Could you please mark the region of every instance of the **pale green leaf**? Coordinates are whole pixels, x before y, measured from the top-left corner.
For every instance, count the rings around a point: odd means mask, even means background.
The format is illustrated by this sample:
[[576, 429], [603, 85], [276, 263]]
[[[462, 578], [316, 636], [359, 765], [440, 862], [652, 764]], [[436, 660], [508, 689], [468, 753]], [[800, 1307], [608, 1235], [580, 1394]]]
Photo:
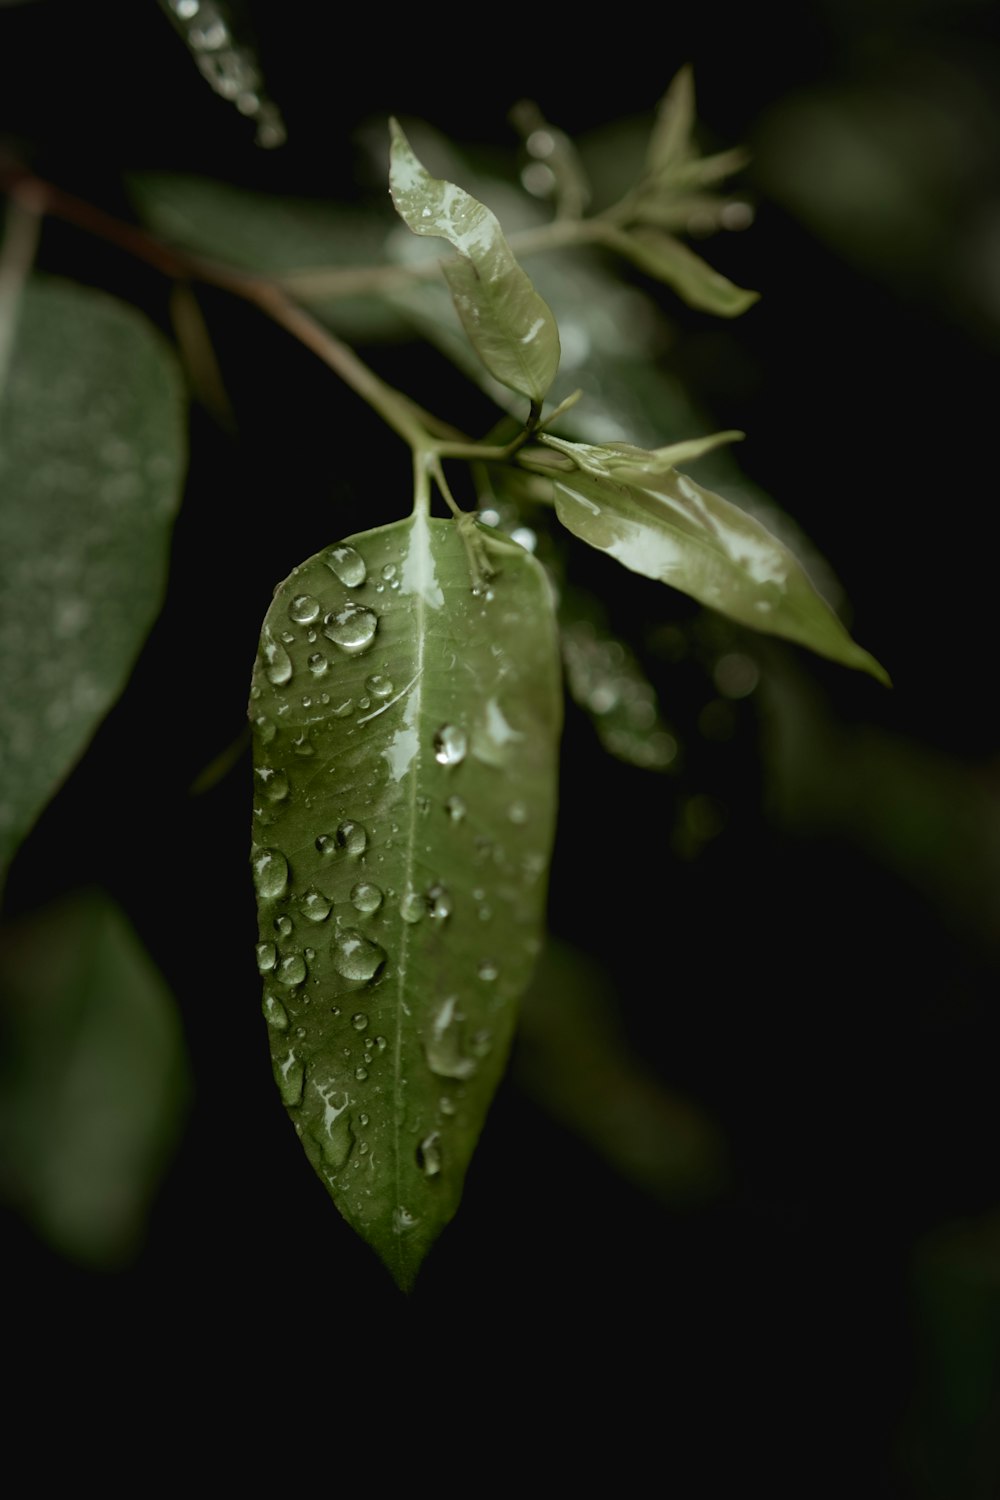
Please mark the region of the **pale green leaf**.
[[709, 436], [681, 441], [649, 451], [627, 443], [611, 443], [596, 445], [572, 442], [546, 433], [541, 435], [541, 442], [571, 458], [576, 466], [597, 477], [610, 477], [622, 471], [647, 474], [663, 474], [680, 464], [692, 462], [723, 445], [741, 440], [746, 435], [737, 430], [726, 430]]
[[[455, 524], [416, 516], [354, 537], [307, 560], [278, 589], [263, 626], [251, 700], [255, 745], [254, 872], [259, 904], [260, 963], [276, 1080], [310, 1159], [348, 1222], [375, 1248], [402, 1287], [410, 1285], [431, 1244], [456, 1210], [469, 1160], [506, 1059], [517, 1005], [539, 948], [555, 808], [560, 697], [558, 648], [548, 584], [538, 563], [519, 547], [481, 529], [468, 539]], [[487, 546], [495, 575], [486, 592], [472, 592], [465, 541]]]
[[756, 519], [676, 470], [660, 474], [623, 469], [613, 479], [583, 472], [553, 476], [555, 506], [560, 520], [578, 537], [613, 556], [631, 570], [670, 585], [744, 625], [803, 644], [822, 655], [889, 682], [882, 665], [853, 641], [845, 627], [817, 592], [796, 557]]
[[131, 1258], [141, 1243], [149, 1205], [178, 1135], [190, 1090], [183, 1038], [172, 995], [118, 907], [103, 892], [82, 892], [5, 927], [0, 935], [0, 1023], [5, 1033], [0, 1088], [0, 1177], [4, 1194], [60, 1252], [90, 1264], [111, 1268]]
[[692, 134], [695, 122], [695, 96], [693, 71], [690, 65], [684, 65], [675, 76], [661, 102], [647, 148], [647, 171], [650, 176], [665, 177], [692, 155]]
[[7, 357], [0, 370], [0, 549], [5, 583], [0, 595], [0, 655], [4, 662], [4, 688], [0, 709], [0, 867], [4, 866], [123, 688], [160, 605], [166, 579], [171, 527], [181, 494], [185, 455], [181, 384], [172, 353], [154, 330], [135, 311], [101, 293], [61, 282], [32, 278], [0, 298], [0, 343], [7, 342]]
[[634, 262], [640, 269], [669, 285], [691, 307], [725, 317], [740, 316], [759, 299], [759, 293], [736, 286], [675, 237], [653, 227], [637, 227], [625, 232], [609, 226], [604, 235], [605, 241]]
[[464, 330], [488, 370], [500, 383], [540, 404], [557, 374], [560, 353], [558, 331], [554, 317], [513, 255], [494, 213], [455, 184], [430, 177], [413, 152], [397, 122], [392, 122], [390, 186], [395, 207], [413, 233], [446, 239], [459, 253], [460, 258], [443, 266]]

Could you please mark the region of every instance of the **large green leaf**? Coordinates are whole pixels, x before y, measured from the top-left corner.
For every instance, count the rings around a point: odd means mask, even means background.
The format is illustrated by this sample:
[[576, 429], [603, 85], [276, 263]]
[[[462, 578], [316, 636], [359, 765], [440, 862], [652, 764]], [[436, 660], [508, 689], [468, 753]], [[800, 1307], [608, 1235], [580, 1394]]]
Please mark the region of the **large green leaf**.
[[538, 563], [518, 546], [479, 530], [470, 541], [488, 547], [497, 575], [485, 591], [472, 592], [465, 538], [456, 523], [414, 517], [349, 539], [309, 559], [279, 586], [264, 623], [251, 696], [255, 748], [254, 873], [259, 905], [259, 957], [276, 1079], [307, 1153], [344, 1216], [374, 1246], [402, 1287], [409, 1287], [431, 1243], [457, 1208], [467, 1165], [506, 1059], [517, 999], [529, 979], [539, 944], [555, 809], [557, 746], [561, 712], [557, 642], [548, 583]]
[[744, 625], [806, 645], [818, 653], [889, 682], [882, 666], [855, 642], [825, 600], [818, 594], [797, 558], [754, 517], [674, 469], [661, 469], [661, 454], [650, 454], [646, 467], [623, 465], [621, 445], [595, 446], [559, 443], [560, 450], [580, 466], [571, 472], [553, 472], [554, 500], [558, 517], [569, 530], [595, 548], [608, 552], [634, 572], [665, 582]]
[[113, 1267], [129, 1259], [141, 1241], [149, 1203], [177, 1137], [188, 1097], [187, 1066], [181, 1029], [171, 993], [117, 906], [102, 892], [80, 893], [4, 928], [0, 936], [0, 1021], [5, 1036], [0, 1077], [0, 1180], [4, 1194], [59, 1251], [90, 1264]]
[[554, 317], [513, 255], [494, 213], [455, 184], [431, 177], [413, 152], [397, 122], [392, 122], [390, 188], [396, 209], [413, 233], [447, 239], [461, 256], [443, 267], [464, 329], [487, 369], [500, 383], [540, 404], [557, 374], [560, 352], [558, 331]]
[[8, 340], [9, 356], [0, 373], [0, 548], [5, 582], [0, 597], [0, 657], [4, 662], [4, 688], [0, 709], [0, 869], [80, 755], [101, 719], [121, 691], [161, 602], [166, 577], [171, 526], [180, 498], [185, 455], [181, 385], [170, 350], [140, 315], [109, 296], [69, 284], [34, 278], [0, 298], [0, 333]]

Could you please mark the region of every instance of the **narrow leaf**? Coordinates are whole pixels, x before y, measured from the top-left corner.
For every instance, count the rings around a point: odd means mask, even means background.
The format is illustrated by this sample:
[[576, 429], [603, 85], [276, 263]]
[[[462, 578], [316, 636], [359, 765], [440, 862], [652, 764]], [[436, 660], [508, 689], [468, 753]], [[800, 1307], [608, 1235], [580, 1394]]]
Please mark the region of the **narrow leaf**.
[[745, 434], [737, 430], [726, 430], [706, 437], [686, 440], [648, 451], [634, 445], [622, 443], [595, 445], [576, 443], [547, 434], [540, 435], [542, 442], [572, 458], [581, 469], [598, 477], [612, 476], [626, 470], [632, 473], [655, 474], [665, 473], [682, 463], [690, 463], [725, 444], [742, 440]]
[[307, 560], [279, 587], [264, 623], [251, 697], [255, 754], [254, 871], [259, 906], [259, 958], [276, 1081], [310, 1159], [345, 1217], [375, 1249], [402, 1287], [409, 1287], [429, 1247], [456, 1210], [469, 1160], [506, 1060], [517, 1000], [529, 979], [539, 945], [554, 819], [560, 706], [558, 649], [548, 584], [538, 563], [520, 548], [489, 533], [487, 543], [497, 575], [487, 592], [472, 593], [464, 535], [454, 523], [416, 517], [356, 536]]
[[494, 213], [455, 184], [431, 178], [414, 154], [397, 122], [392, 121], [390, 188], [396, 209], [413, 233], [446, 239], [462, 257], [443, 268], [465, 331], [487, 369], [500, 383], [540, 404], [557, 374], [560, 353], [558, 331], [553, 315], [513, 255]]
[[803, 644], [820, 654], [888, 682], [888, 676], [876, 660], [853, 641], [842, 623], [814, 588], [797, 558], [755, 518], [676, 471], [654, 474], [623, 470], [614, 479], [583, 472], [554, 478], [556, 510], [560, 520], [579, 538], [615, 557], [634, 572], [665, 582], [744, 625]]
[[0, 370], [0, 548], [5, 582], [0, 598], [0, 654], [6, 665], [0, 713], [0, 869], [5, 864], [49, 798], [76, 762], [105, 713], [119, 695], [160, 605], [165, 583], [172, 521], [179, 503], [185, 459], [181, 384], [170, 349], [142, 317], [113, 298], [65, 283], [31, 277], [15, 300], [0, 307], [0, 321], [12, 340], [5, 370]]
[[690, 307], [725, 317], [739, 316], [760, 299], [758, 293], [736, 286], [675, 237], [652, 227], [637, 227], [626, 232], [606, 226], [605, 241], [631, 260], [642, 270], [671, 286]]
[[647, 171], [650, 175], [665, 176], [692, 155], [692, 133], [695, 121], [695, 97], [693, 71], [690, 65], [684, 65], [674, 77], [658, 108], [657, 116], [647, 149]]
[[0, 1020], [4, 1033], [4, 1067], [0, 1077], [0, 1154], [3, 1193], [59, 1251], [94, 1266], [111, 1267], [127, 1261], [139, 1247], [150, 1202], [177, 1138], [188, 1098], [187, 1064], [173, 996], [117, 906], [102, 892], [80, 893], [6, 927], [0, 935]]

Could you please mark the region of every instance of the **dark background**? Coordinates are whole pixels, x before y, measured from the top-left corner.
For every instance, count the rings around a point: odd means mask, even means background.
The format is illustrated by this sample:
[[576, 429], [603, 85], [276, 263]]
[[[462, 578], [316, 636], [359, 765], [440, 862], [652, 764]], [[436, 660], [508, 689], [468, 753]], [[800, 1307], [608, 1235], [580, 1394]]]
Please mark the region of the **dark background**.
[[[251, 1419], [317, 1407], [313, 1443], [378, 1444], [392, 1401], [420, 1435], [411, 1463], [473, 1490], [476, 1476], [451, 1460], [461, 1442], [522, 1454], [530, 1438], [562, 1475], [609, 1455], [624, 1486], [641, 1463], [681, 1494], [727, 1495], [734, 1484], [869, 1496], [985, 1497], [997, 1493], [992, 1412], [998, 1281], [996, 918], [1000, 781], [996, 692], [995, 432], [1000, 299], [999, 11], [991, 4], [828, 0], [795, 6], [611, 7], [594, 14], [348, 11], [301, 1], [247, 6], [244, 14], [290, 134], [281, 151], [260, 152], [248, 122], [210, 92], [156, 5], [37, 2], [0, 8], [0, 129], [41, 176], [124, 215], [123, 170], [141, 167], [203, 173], [269, 191], [360, 199], [383, 190], [360, 160], [356, 129], [391, 112], [425, 118], [461, 144], [518, 151], [506, 110], [525, 95], [574, 135], [651, 110], [678, 65], [694, 62], [707, 141], [759, 143], [748, 181], [757, 223], [704, 247], [711, 261], [764, 299], [733, 326], [667, 307], [679, 333], [669, 355], [716, 426], [745, 428], [742, 466], [797, 519], [844, 582], [856, 635], [892, 672], [893, 692], [799, 652], [765, 650], [759, 694], [735, 705], [732, 738], [716, 741], [697, 727], [714, 690], [694, 608], [593, 556], [574, 565], [639, 651], [686, 746], [679, 776], [658, 778], [607, 758], [579, 710], [569, 707], [561, 820], [552, 878], [551, 929], [607, 972], [629, 1044], [661, 1086], [694, 1101], [721, 1128], [730, 1164], [724, 1188], [698, 1196], [643, 1193], [511, 1077], [501, 1090], [469, 1176], [465, 1202], [406, 1303], [315, 1182], [270, 1085], [252, 961], [253, 915], [246, 873], [248, 766], [195, 801], [187, 790], [203, 764], [239, 732], [260, 619], [275, 582], [327, 540], [406, 513], [409, 458], [371, 415], [282, 333], [219, 294], [205, 300], [240, 432], [238, 442], [195, 408], [189, 489], [176, 532], [170, 597], [127, 693], [21, 853], [7, 895], [15, 915], [83, 881], [107, 884], [163, 967], [182, 1007], [197, 1087], [190, 1125], [134, 1267], [111, 1275], [73, 1268], [9, 1215], [3, 1225], [9, 1281], [36, 1355], [57, 1340], [56, 1381], [83, 1381], [92, 1357], [112, 1362], [114, 1403], [177, 1360], [187, 1393], [238, 1392]], [[881, 219], [863, 158], [821, 157], [811, 183], [841, 193], [825, 220], [789, 162], [789, 145], [815, 100], [881, 120], [921, 213]], [[167, 328], [167, 290], [154, 272], [63, 224], [44, 235], [41, 265], [119, 291]], [[372, 353], [388, 376], [457, 421], [486, 425], [485, 407], [437, 357], [419, 348]], [[767, 664], [809, 721], [798, 760], [777, 755]], [[678, 820], [692, 795], [724, 808], [724, 830], [696, 851], [677, 839]], [[676, 620], [689, 644], [679, 665], [656, 653], [657, 626]], [[193, 848], [201, 865], [177, 942], [179, 873]], [[156, 859], [139, 861], [139, 829], [161, 828]], [[94, 807], [121, 809], [94, 841]]]

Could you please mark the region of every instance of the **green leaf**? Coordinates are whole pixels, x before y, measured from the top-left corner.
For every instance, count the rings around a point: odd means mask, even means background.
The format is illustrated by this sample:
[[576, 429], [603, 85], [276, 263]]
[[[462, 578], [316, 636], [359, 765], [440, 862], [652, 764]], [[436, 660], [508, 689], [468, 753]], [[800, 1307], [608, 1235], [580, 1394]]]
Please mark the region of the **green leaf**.
[[[279, 278], [301, 275], [303, 280], [295, 286], [295, 299], [307, 304], [315, 315], [346, 336], [362, 339], [396, 337], [405, 325], [381, 295], [330, 296], [322, 291], [322, 272], [357, 267], [363, 279], [369, 269], [385, 263], [386, 232], [395, 222], [389, 217], [331, 202], [252, 192], [223, 181], [183, 174], [148, 172], [129, 175], [129, 192], [140, 216], [160, 237], [197, 255], [257, 275]], [[309, 272], [320, 272], [314, 281], [304, 279]]]
[[657, 116], [647, 149], [647, 173], [659, 177], [667, 176], [693, 154], [692, 135], [695, 122], [695, 97], [693, 71], [690, 65], [685, 65], [676, 74], [658, 108]]
[[552, 314], [513, 255], [494, 213], [453, 183], [431, 178], [414, 154], [397, 122], [392, 120], [390, 188], [396, 209], [413, 233], [446, 239], [460, 254], [460, 259], [443, 266], [464, 330], [489, 372], [505, 386], [540, 404], [557, 374], [560, 353], [558, 330]]
[[679, 464], [692, 462], [723, 445], [742, 440], [745, 434], [737, 430], [727, 430], [706, 437], [686, 440], [648, 451], [634, 445], [623, 443], [610, 443], [597, 446], [572, 442], [549, 434], [541, 434], [541, 441], [552, 448], [569, 456], [579, 468], [598, 477], [609, 477], [623, 471], [657, 474], [667, 473]]
[[0, 722], [0, 869], [6, 863], [125, 685], [144, 638], [158, 613], [165, 584], [172, 522], [180, 499], [185, 458], [181, 383], [169, 348], [141, 316], [111, 297], [65, 283], [32, 278], [0, 299], [0, 334], [10, 340], [8, 361], [0, 371], [0, 551], [5, 584], [0, 596], [0, 653], [6, 668]]
[[4, 1065], [0, 1078], [0, 1152], [3, 1193], [59, 1251], [88, 1264], [111, 1268], [132, 1258], [141, 1241], [149, 1204], [178, 1136], [189, 1089], [183, 1039], [172, 995], [118, 907], [101, 891], [80, 893], [4, 928], [0, 936], [0, 1020], [5, 1034]]
[[[251, 697], [255, 752], [254, 871], [259, 907], [259, 957], [276, 1080], [308, 1155], [344, 1216], [381, 1256], [401, 1286], [409, 1288], [428, 1249], [457, 1208], [467, 1166], [508, 1053], [516, 1001], [529, 979], [539, 945], [554, 819], [561, 704], [557, 640], [547, 580], [535, 558], [496, 534], [418, 516], [353, 537], [309, 559], [281, 584], [265, 619]], [[471, 590], [466, 544], [486, 546], [497, 575], [485, 592]]]
[[760, 299], [758, 293], [736, 286], [675, 237], [656, 228], [636, 227], [626, 232], [607, 225], [603, 232], [604, 241], [636, 264], [640, 269], [670, 286], [690, 307], [725, 317], [739, 316]]
[[591, 448], [587, 460], [591, 472], [553, 475], [555, 508], [562, 523], [585, 542], [612, 555], [634, 572], [667, 583], [743, 625], [792, 640], [847, 666], [866, 671], [885, 684], [890, 680], [879, 663], [854, 642], [834, 612], [816, 591], [796, 557], [755, 518], [679, 472], [623, 468], [602, 478], [596, 471], [602, 449]]

